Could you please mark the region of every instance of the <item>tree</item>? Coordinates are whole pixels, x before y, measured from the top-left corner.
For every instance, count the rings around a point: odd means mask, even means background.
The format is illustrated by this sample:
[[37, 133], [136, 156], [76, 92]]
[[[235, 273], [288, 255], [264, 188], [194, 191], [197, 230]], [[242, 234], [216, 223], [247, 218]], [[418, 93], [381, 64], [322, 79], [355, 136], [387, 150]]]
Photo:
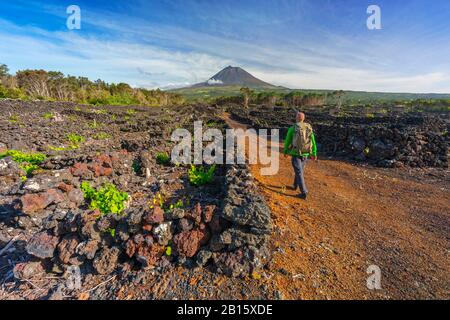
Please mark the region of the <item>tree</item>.
[[23, 71], [18, 71], [16, 75], [19, 87], [25, 90], [26, 94], [32, 97], [39, 98], [46, 98], [50, 97], [48, 85], [48, 81], [49, 77], [47, 72], [43, 70], [25, 70]]
[[15, 76], [8, 75], [8, 68], [4, 65], [0, 65], [0, 86], [5, 87], [0, 94], [1, 97], [50, 99], [61, 101], [71, 101], [81, 103], [123, 105], [137, 104], [151, 106], [178, 104], [183, 104], [184, 100], [182, 96], [164, 91], [159, 90], [149, 90], [138, 88], [133, 88], [129, 85], [125, 83], [109, 84], [100, 79], [93, 82], [84, 77], [65, 76], [63, 73], [55, 71], [33, 70], [26, 70], [18, 71]]
[[284, 97], [286, 101], [287, 99], [288, 105], [292, 106], [297, 107], [301, 105], [305, 95], [304, 94], [304, 93], [297, 91], [292, 91]]
[[240, 89], [240, 93], [243, 95], [244, 101], [244, 107], [248, 109], [250, 96], [253, 92], [253, 91], [247, 87], [244, 87]]
[[333, 96], [337, 98], [338, 102], [337, 105], [338, 110], [340, 110], [342, 106], [343, 100], [343, 96], [344, 98], [345, 92], [342, 90], [338, 90], [340, 91], [335, 91], [333, 92]]
[[9, 68], [4, 64], [0, 64], [0, 78], [6, 77], [9, 76]]

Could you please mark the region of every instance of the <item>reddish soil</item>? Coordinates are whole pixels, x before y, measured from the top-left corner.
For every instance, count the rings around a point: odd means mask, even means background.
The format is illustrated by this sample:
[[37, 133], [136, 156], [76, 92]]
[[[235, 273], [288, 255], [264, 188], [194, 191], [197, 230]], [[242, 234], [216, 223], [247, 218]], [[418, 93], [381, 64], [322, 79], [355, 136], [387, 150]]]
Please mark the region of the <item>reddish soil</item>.
[[[450, 195], [448, 187], [448, 171], [443, 171], [438, 183], [418, 180], [413, 174], [406, 171], [380, 169], [353, 165], [345, 162], [329, 160], [310, 161], [307, 165], [306, 178], [310, 193], [306, 201], [297, 197], [298, 191], [289, 189], [293, 181], [293, 172], [289, 159], [281, 156], [279, 174], [272, 176], [260, 176], [260, 165], [251, 165], [251, 172], [259, 183], [260, 189], [272, 211], [276, 228], [271, 241], [275, 253], [269, 267], [270, 279], [267, 284], [275, 287], [285, 299], [450, 299], [449, 257], [450, 239]], [[381, 269], [381, 290], [368, 290], [366, 283], [368, 277], [367, 270], [373, 264]], [[229, 125], [236, 128], [242, 125], [225, 117]]]

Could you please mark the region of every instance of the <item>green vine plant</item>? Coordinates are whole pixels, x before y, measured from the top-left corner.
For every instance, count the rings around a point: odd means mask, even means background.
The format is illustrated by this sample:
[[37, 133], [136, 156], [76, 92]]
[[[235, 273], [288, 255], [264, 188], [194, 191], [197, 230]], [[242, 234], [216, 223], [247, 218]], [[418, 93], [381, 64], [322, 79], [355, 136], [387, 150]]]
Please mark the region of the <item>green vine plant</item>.
[[85, 138], [83, 136], [76, 134], [72, 134], [74, 133], [67, 135], [67, 140], [71, 143], [70, 148], [74, 149], [78, 149], [79, 148], [81, 143], [85, 142]]
[[161, 165], [167, 165], [169, 164], [171, 160], [170, 156], [166, 153], [162, 152], [160, 152], [156, 154], [156, 162]]
[[44, 119], [49, 120], [53, 119], [54, 117], [53, 113], [49, 112], [45, 113], [44, 112], [43, 117]]
[[203, 166], [197, 167], [193, 165], [192, 165], [188, 173], [189, 182], [193, 185], [199, 187], [210, 183], [213, 182], [216, 169], [216, 165], [211, 166], [207, 171]]
[[82, 182], [81, 189], [83, 193], [86, 200], [90, 201], [90, 208], [94, 210], [97, 209], [104, 215], [112, 214], [120, 216], [124, 215], [124, 212], [126, 203], [129, 199], [129, 195], [125, 192], [120, 191], [112, 184], [106, 184], [102, 187], [98, 189], [94, 189], [88, 182]]
[[100, 132], [100, 133], [94, 135], [93, 138], [93, 139], [98, 140], [106, 140], [111, 138], [111, 135], [108, 134], [104, 132]]
[[32, 175], [34, 171], [40, 168], [39, 165], [47, 159], [46, 155], [39, 153], [25, 153], [20, 151], [14, 150], [8, 150], [0, 154], [0, 159], [7, 157], [11, 157], [13, 161], [19, 164], [19, 167], [25, 171], [28, 176]]

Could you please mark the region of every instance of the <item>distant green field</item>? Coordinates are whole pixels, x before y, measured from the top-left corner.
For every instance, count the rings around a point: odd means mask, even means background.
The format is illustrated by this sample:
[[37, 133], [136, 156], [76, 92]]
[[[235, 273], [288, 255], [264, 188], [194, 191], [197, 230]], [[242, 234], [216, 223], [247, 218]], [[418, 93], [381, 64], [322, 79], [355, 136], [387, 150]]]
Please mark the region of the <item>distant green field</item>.
[[[215, 87], [200, 87], [186, 88], [170, 90], [170, 92], [176, 93], [181, 95], [190, 101], [197, 100], [208, 100], [220, 97], [228, 97], [239, 96], [241, 95], [240, 91], [241, 87], [239, 86], [217, 86]], [[256, 93], [263, 92], [267, 92], [288, 93], [293, 90], [283, 88], [277, 89], [277, 88], [269, 90], [265, 88], [255, 89], [251, 88]]]
[[[362, 92], [364, 91], [346, 91], [343, 100], [346, 103], [365, 103], [377, 101], [407, 101], [421, 99], [450, 99], [450, 94], [424, 94], [402, 93]], [[226, 97], [241, 96], [240, 91], [241, 87], [237, 86], [226, 86], [218, 87], [199, 87], [176, 89], [169, 91], [180, 94], [189, 101], [210, 101], [220, 97]], [[287, 94], [291, 92], [326, 94], [331, 94], [334, 90], [320, 90], [298, 89], [288, 89], [280, 87], [280, 88], [269, 89], [265, 88], [251, 88], [255, 93], [268, 92], [272, 92], [278, 94]]]

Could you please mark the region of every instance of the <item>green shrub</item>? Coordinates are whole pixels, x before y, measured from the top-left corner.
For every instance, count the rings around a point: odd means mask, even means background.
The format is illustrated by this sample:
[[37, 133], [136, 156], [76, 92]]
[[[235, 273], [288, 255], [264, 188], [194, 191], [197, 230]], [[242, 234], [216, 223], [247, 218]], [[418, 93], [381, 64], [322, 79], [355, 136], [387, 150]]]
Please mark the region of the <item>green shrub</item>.
[[88, 124], [89, 128], [93, 129], [97, 129], [100, 125], [100, 123], [99, 125], [95, 119], [94, 119], [92, 123]]
[[25, 153], [20, 151], [14, 150], [8, 150], [0, 154], [0, 159], [7, 157], [10, 157], [21, 166], [19, 167], [25, 171], [26, 171], [27, 175], [31, 175], [35, 170], [39, 169], [39, 165], [46, 159], [46, 155], [39, 153]]
[[125, 94], [121, 94], [111, 95], [107, 100], [107, 104], [110, 105], [120, 105], [118, 106], [127, 105], [135, 105], [139, 104], [139, 101], [137, 100], [132, 96], [130, 94], [124, 93]]
[[184, 207], [184, 203], [182, 199], [179, 199], [175, 204], [171, 204], [169, 208], [171, 210], [176, 208], [178, 209], [182, 209]]
[[0, 98], [20, 99], [26, 99], [26, 95], [25, 94], [21, 89], [17, 88], [9, 88], [3, 87], [0, 83]]
[[126, 115], [132, 116], [136, 115], [137, 112], [136, 111], [132, 109], [128, 109], [126, 113], [128, 114]]
[[82, 136], [77, 134], [69, 134], [67, 137], [68, 140], [71, 144], [70, 148], [75, 149], [79, 148], [80, 144], [84, 142], [85, 140], [86, 139]]
[[110, 234], [112, 238], [114, 238], [116, 233], [116, 229], [112, 228], [109, 228], [105, 231]]
[[158, 164], [165, 165], [169, 164], [171, 160], [169, 155], [166, 153], [161, 152], [156, 154], [156, 161]]
[[133, 171], [137, 174], [141, 174], [142, 172], [142, 165], [140, 161], [136, 160], [134, 160], [132, 164]]
[[191, 168], [188, 173], [189, 182], [193, 185], [196, 186], [200, 186], [211, 183], [213, 181], [216, 168], [216, 166], [215, 165], [211, 166], [207, 171], [203, 166], [201, 167], [197, 167], [193, 165], [192, 164]]
[[211, 128], [215, 128], [219, 127], [219, 123], [218, 123], [215, 121], [212, 120], [207, 123], [207, 127]]
[[54, 118], [54, 117], [53, 113], [49, 112], [48, 112], [44, 114], [43, 117], [45, 119], [50, 120]]
[[13, 115], [9, 117], [9, 121], [12, 123], [18, 123], [20, 121], [20, 117], [16, 115]]
[[129, 199], [129, 195], [125, 192], [118, 191], [113, 184], [106, 184], [102, 187], [97, 190], [92, 187], [88, 182], [82, 182], [81, 188], [84, 194], [85, 199], [90, 200], [90, 209], [98, 209], [103, 214], [109, 214], [122, 215], [125, 208], [125, 202]]

